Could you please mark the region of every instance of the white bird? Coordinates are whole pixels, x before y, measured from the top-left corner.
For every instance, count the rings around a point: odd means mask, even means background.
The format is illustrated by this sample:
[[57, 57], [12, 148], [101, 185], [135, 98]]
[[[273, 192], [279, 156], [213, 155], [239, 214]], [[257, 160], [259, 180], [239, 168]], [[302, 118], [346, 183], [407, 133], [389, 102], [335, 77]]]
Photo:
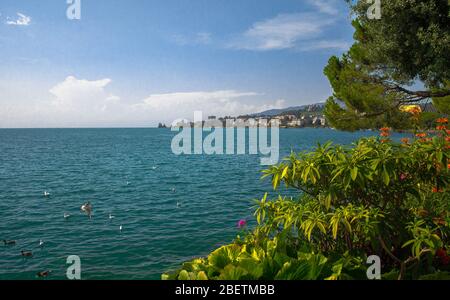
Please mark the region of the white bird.
[[128, 181], [127, 180], [126, 185], [130, 185], [130, 182]]
[[121, 224], [119, 227], [120, 232], [121, 230], [122, 232], [123, 227]]
[[111, 220], [115, 218], [115, 216], [113, 216], [110, 212], [109, 217], [110, 221]]
[[68, 219], [71, 215], [67, 213], [64, 213], [64, 219]]
[[44, 197], [49, 197], [50, 195], [50, 193], [46, 191], [44, 191], [44, 195], [43, 193]]
[[81, 206], [81, 210], [85, 212], [87, 212], [91, 210], [92, 210], [92, 206], [91, 206], [90, 202], [88, 202], [86, 203]]
[[172, 192], [175, 193], [176, 192], [176, 188], [172, 188]]
[[157, 166], [153, 166], [152, 169], [152, 170], [156, 170], [158, 167]]
[[88, 202], [86, 203], [81, 206], [81, 210], [87, 214], [90, 219], [92, 218], [92, 206], [90, 202]]
[[42, 247], [44, 245], [44, 241], [42, 240], [40, 240], [39, 243], [39, 247]]

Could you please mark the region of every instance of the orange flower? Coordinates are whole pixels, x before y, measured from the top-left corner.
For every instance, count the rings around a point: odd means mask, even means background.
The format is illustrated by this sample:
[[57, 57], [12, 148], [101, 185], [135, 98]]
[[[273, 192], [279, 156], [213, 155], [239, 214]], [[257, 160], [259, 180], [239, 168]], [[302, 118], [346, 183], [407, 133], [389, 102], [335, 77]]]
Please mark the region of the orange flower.
[[450, 162], [448, 165], [448, 170], [450, 170]]
[[380, 136], [383, 137], [388, 137], [391, 135], [389, 134], [391, 133], [387, 132], [384, 131], [380, 133]]
[[423, 138], [427, 136], [427, 134], [425, 133], [419, 133], [415, 135], [417, 136], [415, 137]]
[[432, 192], [435, 193], [442, 193], [443, 191], [443, 189], [438, 189], [437, 187], [433, 187]]
[[450, 137], [445, 137], [446, 142], [450, 142]]
[[384, 127], [379, 130], [383, 131], [390, 131], [391, 129], [387, 127]]
[[438, 130], [446, 130], [446, 126], [442, 125], [438, 126], [435, 128]]
[[447, 124], [448, 123], [448, 119], [446, 118], [440, 118], [435, 121], [438, 123], [443, 124]]
[[446, 132], [449, 136], [450, 134], [450, 130], [446, 130]]
[[432, 140], [432, 138], [422, 138], [418, 140], [420, 141], [418, 142], [425, 143], [433, 141]]
[[402, 112], [406, 112], [416, 116], [418, 116], [422, 111], [421, 107], [418, 105], [404, 105], [400, 107], [400, 109]]
[[403, 138], [402, 137], [401, 142], [405, 144], [409, 144], [410, 139], [408, 138]]

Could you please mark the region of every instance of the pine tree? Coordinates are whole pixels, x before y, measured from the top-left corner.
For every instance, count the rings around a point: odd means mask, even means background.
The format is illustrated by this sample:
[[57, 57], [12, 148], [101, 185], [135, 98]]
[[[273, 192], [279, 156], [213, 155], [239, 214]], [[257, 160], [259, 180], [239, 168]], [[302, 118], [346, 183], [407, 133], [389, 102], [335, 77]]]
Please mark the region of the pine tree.
[[[352, 24], [355, 29], [354, 44], [342, 57], [331, 57], [324, 71], [332, 86], [334, 93], [328, 100], [325, 109], [325, 113], [331, 125], [339, 129], [354, 130], [361, 128], [372, 128], [386, 125], [395, 128], [406, 128], [411, 125], [407, 113], [401, 110], [402, 106], [432, 101], [439, 113], [450, 114], [450, 0], [381, 0], [381, 19], [370, 19], [367, 13], [373, 4], [365, 0], [353, 1], [347, 0], [355, 17]], [[419, 90], [415, 89], [417, 82], [421, 82], [425, 88]]]

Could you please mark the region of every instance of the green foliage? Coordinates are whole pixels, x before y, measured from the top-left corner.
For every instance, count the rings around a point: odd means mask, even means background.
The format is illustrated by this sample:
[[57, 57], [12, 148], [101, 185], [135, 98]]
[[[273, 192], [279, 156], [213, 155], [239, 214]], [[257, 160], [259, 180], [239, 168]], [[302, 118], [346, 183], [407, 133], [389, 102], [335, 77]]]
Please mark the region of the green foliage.
[[[378, 128], [385, 124], [397, 129], [409, 129], [413, 127], [407, 113], [401, 112], [399, 108], [404, 104], [418, 103], [425, 99], [432, 99], [439, 112], [448, 114], [450, 102], [450, 55], [450, 3], [446, 0], [391, 0], [381, 1], [382, 9], [381, 19], [368, 19], [367, 12], [371, 3], [360, 1], [348, 1], [355, 16], [352, 23], [355, 29], [355, 42], [349, 51], [340, 58], [332, 56], [324, 70], [333, 88], [334, 94], [326, 103], [325, 114], [331, 125], [339, 129], [352, 130], [363, 128]], [[418, 80], [425, 84], [426, 91], [410, 91], [407, 87], [412, 85]], [[338, 105], [337, 101], [342, 101], [342, 105]]]
[[[233, 244], [222, 247], [210, 254], [207, 259], [197, 259], [191, 262], [185, 263], [181, 269], [170, 274], [163, 275], [161, 279], [170, 280], [204, 280], [208, 279], [223, 280], [262, 280], [266, 279], [285, 280], [313, 280], [325, 278], [331, 279], [346, 278], [352, 278], [350, 274], [358, 269], [361, 274], [364, 270], [362, 260], [358, 260], [345, 258], [333, 261], [318, 253], [305, 252], [294, 245], [287, 245], [284, 240], [277, 237], [258, 241], [253, 237], [249, 237], [244, 241], [237, 241]], [[347, 269], [349, 274], [345, 274]]]
[[[443, 97], [437, 97], [433, 98], [433, 103], [439, 111], [445, 114], [449, 115], [450, 113], [450, 94], [449, 96]], [[444, 85], [445, 85], [447, 89], [450, 89], [450, 80], [447, 80]]]
[[[429, 278], [424, 275], [448, 271], [449, 258], [445, 249], [449, 249], [450, 229], [449, 207], [450, 203], [449, 177], [450, 149], [448, 132], [444, 125], [435, 136], [427, 138], [422, 136], [410, 143], [404, 140], [402, 144], [391, 143], [387, 138], [363, 138], [351, 147], [334, 146], [330, 143], [319, 145], [313, 152], [293, 153], [281, 163], [265, 171], [263, 177], [271, 178], [274, 189], [278, 189], [281, 185], [299, 190], [301, 195], [297, 198], [279, 196], [273, 200], [268, 199], [268, 194], [255, 203], [254, 212], [258, 226], [243, 239], [239, 237], [231, 244], [217, 249], [206, 258], [198, 259], [185, 263], [181, 269], [169, 274], [163, 275], [163, 279], [195, 280], [200, 279], [246, 280], [251, 279], [307, 280], [320, 279], [366, 279], [366, 257], [377, 254], [383, 261], [383, 279]], [[447, 121], [441, 119], [441, 125]]]
[[[450, 78], [450, 59], [448, 55], [450, 48], [450, 39], [449, 4], [448, 0], [389, 0], [381, 1], [382, 8], [381, 19], [367, 19], [367, 12], [371, 3], [364, 1], [353, 1], [351, 6], [356, 18], [354, 22], [356, 43], [354, 51], [358, 51], [365, 64], [371, 66], [377, 70], [385, 69], [384, 73], [398, 83], [406, 83], [417, 77], [429, 87], [441, 87], [444, 82]], [[378, 67], [374, 64], [383, 64]]]
[[450, 280], [450, 272], [437, 272], [433, 274], [424, 275], [419, 278], [419, 280]]

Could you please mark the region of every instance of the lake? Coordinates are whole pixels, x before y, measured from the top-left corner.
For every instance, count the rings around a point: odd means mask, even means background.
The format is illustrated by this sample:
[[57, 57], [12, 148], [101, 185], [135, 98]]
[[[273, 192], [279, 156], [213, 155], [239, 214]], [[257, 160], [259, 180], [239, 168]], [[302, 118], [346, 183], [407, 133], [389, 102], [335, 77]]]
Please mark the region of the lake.
[[[0, 246], [0, 279], [36, 279], [36, 273], [47, 270], [53, 271], [49, 279], [64, 279], [67, 267], [66, 258], [70, 255], [78, 255], [81, 259], [82, 279], [160, 279], [161, 273], [177, 267], [184, 261], [206, 254], [221, 245], [231, 242], [238, 232], [236, 224], [240, 219], [252, 220], [252, 201], [271, 189], [269, 180], [261, 181], [260, 157], [255, 155], [174, 155], [171, 150], [171, 141], [175, 134], [168, 129], [1, 129], [0, 137], [0, 240], [17, 240], [16, 246]], [[349, 144], [361, 137], [378, 134], [370, 131], [351, 133], [322, 129], [280, 129], [280, 155], [285, 156], [292, 150], [298, 151], [310, 149], [320, 142], [331, 140], [336, 143]], [[93, 214], [91, 219], [80, 211], [80, 205], [89, 200], [93, 206]], [[33, 250], [33, 258], [22, 258], [20, 250]], [[44, 197], [44, 191], [50, 192], [50, 197]], [[39, 240], [44, 241], [44, 247], [39, 247]], [[72, 215], [65, 220], [64, 213]]]

